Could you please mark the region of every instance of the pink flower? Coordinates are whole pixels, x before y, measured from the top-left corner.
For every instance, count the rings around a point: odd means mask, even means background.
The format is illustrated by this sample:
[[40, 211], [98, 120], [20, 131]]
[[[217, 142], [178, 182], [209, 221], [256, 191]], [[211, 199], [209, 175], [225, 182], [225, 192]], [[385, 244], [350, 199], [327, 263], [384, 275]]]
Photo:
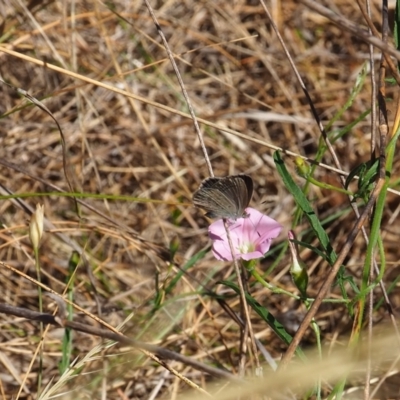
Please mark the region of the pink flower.
[[[238, 218], [236, 221], [228, 220], [228, 227], [233, 246], [235, 253], [234, 255], [236, 259], [241, 258], [245, 260], [257, 259], [263, 257], [265, 253], [269, 250], [272, 240], [278, 236], [282, 228], [280, 224], [271, 218], [252, 208], [248, 208], [244, 211], [249, 215], [245, 218]], [[211, 224], [208, 230], [210, 239], [213, 241], [213, 254], [219, 260], [232, 261], [232, 256], [223, 221], [222, 219]]]

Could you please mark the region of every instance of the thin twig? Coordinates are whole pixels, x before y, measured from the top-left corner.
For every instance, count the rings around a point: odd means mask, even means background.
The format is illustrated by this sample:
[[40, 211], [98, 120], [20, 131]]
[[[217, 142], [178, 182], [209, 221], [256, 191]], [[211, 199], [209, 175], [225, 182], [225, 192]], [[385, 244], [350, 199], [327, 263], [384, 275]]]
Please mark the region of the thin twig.
[[[235, 256], [235, 251], [230, 235], [228, 223], [225, 219], [224, 224], [227, 235], [229, 245], [233, 259], [235, 271], [237, 276], [239, 288], [241, 302], [241, 306], [243, 310], [245, 318], [246, 325], [243, 329], [243, 340], [246, 341], [247, 339], [247, 333], [249, 333], [250, 341], [256, 365], [256, 376], [262, 376], [262, 371], [258, 356], [257, 347], [254, 333], [251, 322], [249, 308], [247, 304], [245, 290], [242, 278], [241, 270], [239, 267], [239, 263]], [[242, 363], [240, 363], [239, 367], [243, 368], [244, 366], [242, 357]], [[240, 375], [244, 375], [244, 370], [240, 370]]]
[[180, 86], [191, 116], [193, 123], [195, 131], [200, 142], [201, 147], [203, 154], [205, 160], [209, 171], [209, 174], [212, 178], [214, 175], [213, 170], [204, 141], [202, 133], [200, 129], [199, 124], [189, 97], [187, 92], [183, 81], [171, 50], [163, 32], [160, 25], [148, 0], [145, 0], [145, 3], [152, 18], [155, 26], [160, 36], [169, 58]]
[[[373, 54], [374, 54], [374, 46], [370, 44], [369, 47], [370, 60], [371, 78], [371, 132], [370, 149], [371, 160], [375, 159], [376, 151], [377, 136], [376, 121], [376, 115], [377, 111], [376, 106], [376, 94], [377, 94], [375, 78], [375, 72], [374, 68], [375, 66]], [[371, 365], [371, 361], [370, 357], [371, 355], [373, 320], [373, 291], [371, 290], [368, 294], [368, 347], [369, 356], [367, 359], [366, 373], [365, 377], [364, 396], [365, 399], [369, 399], [370, 389]], [[366, 6], [367, 10], [365, 10], [360, 0], [357, 0], [360, 9], [369, 27], [368, 30], [371, 35], [373, 31], [376, 37], [378, 33], [370, 18], [371, 12], [371, 6], [369, 0], [366, 1]], [[370, 270], [369, 281], [373, 282], [375, 270], [371, 264]], [[374, 266], [377, 263], [374, 256], [372, 262]], [[367, 236], [365, 229], [363, 227], [363, 234]]]

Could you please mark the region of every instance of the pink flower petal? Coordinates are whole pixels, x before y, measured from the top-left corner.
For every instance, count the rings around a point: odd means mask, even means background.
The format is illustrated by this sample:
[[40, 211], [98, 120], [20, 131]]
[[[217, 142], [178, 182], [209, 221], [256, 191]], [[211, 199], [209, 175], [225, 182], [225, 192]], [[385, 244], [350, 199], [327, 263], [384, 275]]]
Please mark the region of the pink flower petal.
[[[240, 218], [235, 221], [228, 220], [228, 227], [234, 250], [234, 254], [235, 258], [241, 258], [245, 260], [257, 259], [263, 257], [265, 253], [269, 250], [272, 240], [278, 236], [282, 228], [280, 224], [271, 218], [252, 208], [247, 208], [246, 212], [249, 216], [245, 218]], [[223, 219], [213, 222], [209, 227], [209, 236], [213, 243], [213, 252], [215, 257], [220, 260], [232, 261], [232, 255], [224, 226]]]

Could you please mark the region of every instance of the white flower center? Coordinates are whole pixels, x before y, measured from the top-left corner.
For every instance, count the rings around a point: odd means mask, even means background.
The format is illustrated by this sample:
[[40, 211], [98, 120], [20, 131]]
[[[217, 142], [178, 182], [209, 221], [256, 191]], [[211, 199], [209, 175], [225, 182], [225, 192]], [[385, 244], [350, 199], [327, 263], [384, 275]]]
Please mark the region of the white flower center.
[[241, 254], [246, 254], [252, 252], [254, 249], [254, 244], [252, 243], [242, 243], [239, 249]]

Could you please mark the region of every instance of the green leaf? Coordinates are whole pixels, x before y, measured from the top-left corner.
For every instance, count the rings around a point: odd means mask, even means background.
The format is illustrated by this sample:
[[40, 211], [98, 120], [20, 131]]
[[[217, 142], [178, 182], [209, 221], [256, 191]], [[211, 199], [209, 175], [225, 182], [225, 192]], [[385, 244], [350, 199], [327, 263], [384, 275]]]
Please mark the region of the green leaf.
[[346, 189], [354, 177], [358, 175], [358, 192], [353, 196], [356, 198], [364, 198], [369, 197], [371, 191], [372, 191], [379, 169], [379, 159], [374, 159], [376, 160], [371, 160], [365, 163], [362, 163], [353, 169], [349, 174], [347, 178], [345, 184]]
[[348, 187], [353, 179], [357, 176], [360, 176], [364, 174], [366, 169], [367, 169], [366, 163], [361, 163], [352, 170], [349, 173], [345, 181], [345, 188], [348, 189]]
[[[399, 11], [400, 3], [399, 5], [400, 1], [398, 0], [396, 2], [394, 21], [394, 34], [395, 46], [397, 50], [399, 50], [400, 44], [400, 9]], [[400, 73], [399, 63], [398, 61], [398, 69]]]
[[365, 190], [371, 191], [372, 189], [372, 185], [374, 184], [379, 171], [379, 167], [380, 163], [379, 159], [374, 159], [376, 160], [370, 161], [366, 163], [366, 167], [367, 167], [360, 176], [358, 187], [359, 187], [360, 191], [362, 190], [367, 191]]
[[278, 173], [279, 173], [286, 187], [293, 197], [297, 205], [303, 212], [324, 250], [329, 263], [333, 265], [337, 258], [337, 256], [332, 247], [328, 236], [305, 195], [293, 180], [284, 163], [278, 151], [274, 152], [274, 161], [276, 165]]
[[[279, 173], [286, 187], [293, 197], [297, 205], [305, 215], [314, 233], [320, 242], [325, 253], [324, 257], [332, 267], [338, 256], [331, 246], [329, 238], [321, 223], [315, 213], [308, 200], [302, 191], [293, 180], [284, 163], [278, 151], [274, 152], [274, 161], [276, 165], [278, 173]], [[345, 278], [344, 274], [337, 274], [337, 283], [340, 288], [344, 300], [348, 298], [344, 284], [345, 284]], [[342, 271], [344, 271], [344, 267], [342, 267]]]

